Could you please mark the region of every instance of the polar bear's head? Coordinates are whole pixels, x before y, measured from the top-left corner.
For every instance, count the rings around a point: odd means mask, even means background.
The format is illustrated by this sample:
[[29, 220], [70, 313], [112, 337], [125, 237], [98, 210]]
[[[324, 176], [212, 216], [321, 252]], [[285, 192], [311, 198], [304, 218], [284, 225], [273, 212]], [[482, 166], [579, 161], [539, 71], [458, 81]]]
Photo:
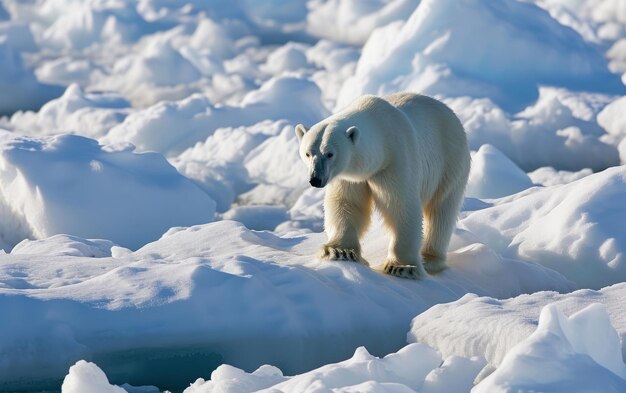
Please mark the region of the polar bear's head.
[[303, 161], [307, 164], [309, 171], [309, 182], [313, 187], [322, 188], [335, 177], [345, 171], [350, 164], [354, 150], [354, 146], [357, 142], [359, 135], [358, 129], [354, 126], [346, 127], [336, 123], [319, 123], [307, 130], [302, 124], [298, 124], [294, 129], [300, 143], [299, 153]]

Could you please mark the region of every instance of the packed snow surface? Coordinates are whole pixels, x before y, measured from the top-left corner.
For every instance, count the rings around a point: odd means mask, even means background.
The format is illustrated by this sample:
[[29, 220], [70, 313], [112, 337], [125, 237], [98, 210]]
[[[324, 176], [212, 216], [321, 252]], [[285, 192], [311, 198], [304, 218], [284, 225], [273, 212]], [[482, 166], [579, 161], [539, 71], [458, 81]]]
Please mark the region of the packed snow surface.
[[[624, 386], [626, 211], [626, 97], [626, 9], [622, 0], [388, 0], [204, 1], [0, 0], [0, 377], [0, 391], [159, 392], [169, 388], [186, 393], [267, 391], [408, 392], [592, 391], [597, 387], [622, 393]], [[315, 124], [362, 94], [386, 94], [402, 90], [437, 96], [457, 113], [467, 132], [473, 163], [462, 212], [449, 248], [449, 271], [415, 282], [388, 277], [375, 270], [384, 258], [389, 240], [377, 214], [362, 246], [374, 269], [354, 264], [318, 261], [314, 255], [327, 238], [323, 233], [323, 190], [310, 188], [293, 126]]]
[[[0, 352], [13, 354], [9, 363], [0, 363], [0, 389], [11, 389], [15, 386], [28, 386], [33, 389], [49, 388], [76, 360], [87, 359], [100, 365], [114, 381], [170, 387], [167, 373], [158, 378], [151, 369], [157, 352], [163, 362], [185, 355], [198, 363], [186, 370], [177, 370], [177, 384], [208, 372], [222, 361], [251, 370], [269, 361], [289, 373], [301, 372], [349, 356], [356, 346], [365, 344], [372, 353], [383, 355], [401, 347], [411, 318], [435, 304], [455, 300], [469, 292], [502, 298], [529, 291], [545, 290], [568, 291], [573, 285], [560, 274], [537, 265], [501, 258], [484, 246], [468, 243], [462, 233], [454, 239], [458, 250], [450, 256], [451, 269], [443, 274], [420, 281], [397, 279], [355, 263], [323, 262], [312, 257], [326, 236], [321, 234], [279, 237], [269, 232], [255, 232], [234, 221], [222, 221], [210, 224], [170, 230], [164, 237], [134, 252], [115, 246], [110, 248], [111, 256], [99, 254], [96, 259], [92, 250], [104, 246], [101, 242], [53, 237], [48, 241], [69, 250], [57, 256], [47, 254], [46, 241], [16, 246], [16, 254], [0, 255], [0, 306], [12, 315], [0, 328]], [[380, 227], [371, 234], [374, 247], [366, 251], [366, 258], [381, 264], [386, 251], [386, 240]], [[31, 348], [28, 352], [19, 351], [24, 346]]]

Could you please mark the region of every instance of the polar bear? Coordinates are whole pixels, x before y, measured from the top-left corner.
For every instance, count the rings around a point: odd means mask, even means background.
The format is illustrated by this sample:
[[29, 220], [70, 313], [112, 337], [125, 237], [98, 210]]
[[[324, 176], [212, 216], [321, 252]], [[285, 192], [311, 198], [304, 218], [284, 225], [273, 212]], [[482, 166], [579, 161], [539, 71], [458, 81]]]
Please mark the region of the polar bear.
[[399, 93], [383, 97], [365, 96], [358, 98], [344, 109], [307, 129], [301, 123], [294, 128], [300, 143], [299, 154], [309, 168], [310, 184], [314, 187], [327, 187], [324, 203], [324, 222], [329, 241], [321, 248], [321, 257], [327, 259], [350, 260], [367, 264], [361, 253], [360, 239], [367, 231], [373, 206], [380, 212], [390, 236], [388, 254], [383, 266], [383, 272], [395, 276], [417, 279], [426, 275], [425, 270], [432, 274], [446, 269], [446, 252], [456, 221], [470, 169], [470, 154], [463, 126], [452, 110], [443, 103], [430, 97], [408, 93]]

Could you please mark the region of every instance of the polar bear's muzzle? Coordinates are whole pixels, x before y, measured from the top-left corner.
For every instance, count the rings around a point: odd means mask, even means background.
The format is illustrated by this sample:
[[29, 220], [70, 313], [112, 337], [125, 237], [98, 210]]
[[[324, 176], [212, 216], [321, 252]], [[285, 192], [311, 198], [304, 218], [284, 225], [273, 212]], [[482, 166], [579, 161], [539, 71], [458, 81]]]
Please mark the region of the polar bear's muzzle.
[[327, 167], [326, 163], [324, 158], [318, 157], [313, 157], [313, 170], [311, 171], [310, 178], [309, 182], [311, 186], [318, 188], [323, 188], [326, 184], [328, 180]]
[[325, 184], [323, 183], [322, 179], [321, 179], [317, 177], [311, 177], [309, 182], [313, 187], [320, 188], [324, 187]]

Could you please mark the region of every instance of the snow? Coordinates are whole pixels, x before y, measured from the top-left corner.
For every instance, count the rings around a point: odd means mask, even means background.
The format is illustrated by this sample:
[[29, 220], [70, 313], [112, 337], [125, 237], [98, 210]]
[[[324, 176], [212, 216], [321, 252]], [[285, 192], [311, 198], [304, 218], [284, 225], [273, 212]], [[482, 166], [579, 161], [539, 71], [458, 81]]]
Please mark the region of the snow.
[[[626, 325], [624, 318], [626, 157], [626, 10], [622, 0], [300, 0], [294, 1], [0, 0], [0, 313], [0, 391], [160, 392], [166, 389], [191, 393], [268, 391], [401, 392], [538, 391], [623, 390]], [[465, 127], [474, 159], [465, 200], [448, 252], [449, 270], [417, 282], [394, 279], [377, 271], [387, 252], [388, 236], [377, 212], [362, 246], [373, 267], [319, 261], [314, 255], [326, 240], [323, 223], [323, 191], [309, 187], [293, 130], [295, 124], [313, 125], [363, 93], [387, 94], [400, 90], [437, 96], [455, 111]]]
[[[363, 93], [382, 94], [400, 90], [415, 90], [430, 94], [442, 94], [453, 96], [487, 97], [506, 109], [521, 109], [536, 98], [539, 85], [563, 86], [571, 89], [610, 93], [624, 92], [624, 87], [616, 76], [608, 72], [607, 65], [601, 54], [574, 31], [559, 24], [544, 11], [534, 5], [516, 1], [487, 3], [477, 0], [451, 1], [423, 0], [405, 23], [393, 23], [373, 32], [364, 47], [355, 75], [343, 85], [337, 107], [343, 106]], [[506, 92], [515, 91], [514, 97]]]
[[332, 0], [330, 1], [322, 2], [311, 10], [307, 17], [307, 29], [311, 34], [341, 42], [356, 44], [364, 44], [374, 29], [398, 20], [402, 20], [415, 9], [420, 0], [399, 0], [393, 1], [377, 0], [364, 2], [355, 0], [344, 1]]
[[60, 234], [41, 240], [32, 240], [26, 239], [17, 244], [11, 251], [11, 255], [36, 255], [90, 257], [98, 258], [111, 256], [111, 249], [116, 246], [112, 241], [100, 239], [83, 239], [76, 236]]
[[9, 95], [5, 93], [0, 96], [0, 116], [9, 115], [18, 110], [23, 109], [38, 109], [42, 104], [58, 95], [62, 92], [62, 87], [44, 84], [38, 81], [33, 72], [25, 66], [20, 54], [6, 39], [6, 35], [0, 35], [0, 63], [3, 69], [0, 75], [0, 91], [13, 93]]
[[483, 145], [476, 153], [472, 155], [472, 164], [465, 195], [469, 197], [480, 198], [498, 198], [519, 192], [533, 186], [533, 184], [529, 177], [507, 157], [497, 149], [490, 145]]
[[[584, 289], [567, 294], [559, 294], [552, 292], [540, 292], [504, 300], [468, 295], [455, 302], [437, 305], [413, 319], [408, 337], [408, 342], [420, 342], [431, 346], [446, 356], [485, 356], [491, 365], [497, 368], [491, 380], [498, 380], [498, 383], [487, 383], [492, 389], [478, 391], [497, 391], [496, 386], [503, 380], [513, 380], [519, 375], [514, 368], [530, 377], [525, 391], [530, 390], [530, 382], [543, 383], [547, 381], [533, 379], [535, 375], [545, 378], [563, 376], [562, 372], [555, 369], [562, 362], [561, 369], [570, 370], [562, 380], [571, 383], [570, 389], [577, 385], [589, 387], [576, 377], [576, 372], [590, 381], [598, 381], [580, 367], [598, 372], [598, 364], [622, 378], [622, 388], [626, 382], [623, 358], [626, 354], [626, 319], [623, 312], [623, 297], [626, 291], [626, 285], [622, 283], [596, 291]], [[529, 356], [534, 356], [535, 366], [530, 367], [526, 362]], [[539, 363], [536, 359], [541, 359], [546, 363]], [[590, 359], [578, 355], [588, 355]]]
[[77, 84], [70, 84], [61, 97], [49, 101], [37, 112], [17, 112], [10, 118], [10, 123], [13, 130], [26, 135], [52, 135], [62, 133], [73, 133], [94, 138], [98, 138], [104, 135], [114, 126], [122, 122], [129, 113], [130, 105], [124, 98], [116, 94], [108, 93], [101, 93], [97, 94], [87, 93]]
[[551, 167], [541, 167], [527, 174], [528, 176], [534, 184], [538, 184], [546, 186], [550, 186], [560, 184], [566, 184], [582, 178], [592, 174], [593, 172], [591, 169], [587, 168], [575, 172], [567, 171], [558, 171]]
[[480, 242], [488, 245], [503, 256], [535, 262], [558, 271], [581, 287], [596, 289], [619, 282], [626, 281], [626, 252], [624, 248], [626, 241], [622, 217], [626, 211], [622, 202], [626, 196], [626, 166], [618, 166], [564, 185], [557, 185], [541, 189], [534, 189], [499, 200], [494, 206], [471, 213], [461, 221], [461, 225], [477, 236]]
[[476, 150], [483, 144], [490, 144], [497, 148], [524, 170], [531, 171], [543, 166], [551, 166], [561, 170], [577, 171], [588, 167], [596, 171], [619, 164], [619, 155], [615, 145], [617, 141], [606, 140], [608, 136], [594, 120], [602, 108], [612, 100], [609, 96], [585, 93], [573, 93], [564, 89], [540, 88], [537, 103], [514, 115], [509, 115], [487, 98], [471, 99], [467, 97], [447, 100], [465, 125], [470, 148]]
[[[107, 239], [126, 247], [137, 248], [149, 241], [156, 239], [173, 225], [188, 225], [211, 221], [215, 211], [215, 202], [189, 180], [178, 173], [159, 153], [136, 154], [132, 145], [102, 146], [94, 140], [81, 136], [65, 134], [42, 138], [15, 136], [3, 130], [0, 136], [0, 212], [4, 212], [0, 230], [0, 247], [9, 250], [23, 238], [44, 238], [57, 234], [71, 234], [82, 237]], [[179, 204], [178, 200], [185, 200], [185, 204]]]
[[81, 393], [87, 391], [95, 393], [126, 393], [126, 390], [121, 388], [121, 387], [110, 385], [106, 376], [95, 364], [81, 360], [71, 367], [68, 374], [63, 381], [62, 390], [63, 393]]
[[603, 109], [598, 115], [598, 124], [603, 127], [606, 131], [613, 139], [615, 144], [618, 144], [619, 155], [622, 163], [626, 163], [626, 122], [624, 119], [624, 113], [626, 113], [626, 99], [623, 97], [612, 102]]
[[604, 392], [618, 392], [626, 390], [626, 366], [619, 351], [619, 339], [609, 320], [605, 309], [600, 304], [594, 304], [566, 318], [554, 305], [547, 306], [542, 310], [537, 329], [530, 337], [512, 349], [503, 360], [499, 368], [482, 383], [472, 390], [472, 393], [528, 391], [548, 391], [586, 392], [596, 390], [600, 387]]
[[[388, 393], [435, 392], [524, 392], [528, 391], [579, 392], [600, 391], [621, 393], [626, 387], [626, 366], [619, 351], [619, 339], [604, 306], [594, 303], [568, 317], [555, 305], [545, 306], [541, 311], [535, 331], [516, 345], [509, 351], [499, 367], [485, 379], [480, 378], [485, 361], [478, 357], [466, 358], [452, 355], [442, 361], [441, 355], [427, 344], [413, 343], [381, 358], [373, 356], [363, 347], [358, 347], [351, 358], [294, 376], [284, 376], [279, 368], [266, 364], [249, 373], [229, 365], [222, 365], [212, 372], [210, 380], [197, 379], [183, 393], [285, 392], [290, 393], [315, 391]], [[102, 386], [112, 393], [117, 387], [109, 385], [102, 371], [92, 364], [81, 361], [71, 367], [66, 380], [75, 381], [78, 372], [94, 374], [96, 381], [94, 387]]]
[[196, 143], [193, 147], [188, 148], [174, 159], [173, 163], [180, 172], [197, 183], [202, 189], [216, 201], [218, 211], [223, 212], [229, 209], [238, 196], [254, 187], [254, 183], [250, 178], [245, 162], [250, 153], [257, 148], [260, 143], [277, 136], [283, 132], [291, 132], [291, 127], [284, 119], [275, 122], [267, 120], [248, 126], [219, 128], [204, 141]]
[[[401, 348], [411, 318], [435, 304], [452, 301], [469, 292], [498, 297], [509, 297], [523, 292], [549, 289], [566, 292], [573, 287], [561, 275], [537, 265], [501, 258], [485, 247], [467, 245], [462, 233], [457, 235], [451, 260], [452, 270], [419, 282], [392, 278], [358, 264], [325, 262], [310, 258], [324, 240], [324, 234], [317, 233], [281, 238], [270, 232], [254, 232], [233, 221], [219, 221], [214, 223], [171, 230], [160, 239], [133, 252], [111, 249], [113, 257], [87, 258], [81, 256], [34, 254], [8, 254], [0, 257], [0, 299], [3, 309], [11, 309], [11, 323], [0, 326], [0, 352], [13, 354], [11, 363], [0, 363], [0, 388], [10, 390], [27, 377], [34, 387], [45, 388], [47, 379], [64, 375], [68, 367], [82, 358], [94, 362], [104, 369], [111, 381], [172, 387], [172, 380], [183, 384], [212, 369], [197, 365], [176, 371], [177, 378], [169, 380], [150, 371], [128, 374], [130, 364], [139, 364], [150, 370], [150, 358], [143, 359], [140, 351], [161, 351], [163, 358], [170, 361], [185, 354], [210, 362], [211, 356], [249, 371], [270, 362], [290, 374], [308, 370], [326, 363], [345, 359], [360, 344], [379, 357]], [[371, 235], [373, 240], [364, 255], [374, 264], [382, 263], [387, 244], [380, 225]], [[24, 345], [32, 348], [27, 352], [18, 351]], [[43, 252], [50, 248], [40, 244], [37, 248]], [[27, 319], [31, 328], [20, 328]]]
[[[300, 121], [313, 124], [328, 114], [320, 100], [320, 90], [315, 84], [307, 79], [295, 77], [281, 77], [268, 80], [260, 89], [251, 92], [245, 96], [241, 104], [237, 106], [215, 106], [204, 96], [195, 94], [180, 101], [169, 101], [160, 103], [141, 111], [132, 113], [120, 124], [112, 128], [102, 140], [107, 143], [129, 141], [142, 150], [151, 150], [160, 152], [167, 156], [175, 155], [210, 136], [217, 128], [228, 126], [248, 126], [267, 119], [276, 120], [285, 119], [293, 122]], [[294, 107], [287, 104], [297, 99], [300, 104]]]

